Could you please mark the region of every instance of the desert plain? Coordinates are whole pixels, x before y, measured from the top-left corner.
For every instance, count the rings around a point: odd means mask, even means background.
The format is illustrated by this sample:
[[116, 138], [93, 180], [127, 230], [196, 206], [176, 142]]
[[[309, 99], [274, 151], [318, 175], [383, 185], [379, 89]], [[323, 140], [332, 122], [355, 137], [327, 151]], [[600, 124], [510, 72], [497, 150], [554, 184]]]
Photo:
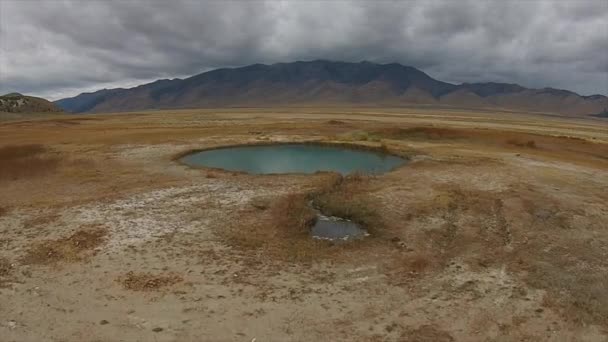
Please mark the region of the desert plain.
[[[349, 108], [337, 107], [197, 109], [86, 115], [5, 116], [0, 122], [0, 341], [550, 341], [608, 341], [608, 120], [596, 118], [578, 118], [529, 113], [418, 107], [401, 108]], [[386, 174], [341, 176], [332, 173], [257, 175], [191, 167], [180, 163], [178, 157], [191, 150], [230, 145], [282, 142], [317, 142], [365, 146], [408, 157], [408, 163]], [[307, 231], [306, 200], [318, 197], [332, 211], [342, 213], [365, 225], [371, 236], [345, 244], [312, 239]]]

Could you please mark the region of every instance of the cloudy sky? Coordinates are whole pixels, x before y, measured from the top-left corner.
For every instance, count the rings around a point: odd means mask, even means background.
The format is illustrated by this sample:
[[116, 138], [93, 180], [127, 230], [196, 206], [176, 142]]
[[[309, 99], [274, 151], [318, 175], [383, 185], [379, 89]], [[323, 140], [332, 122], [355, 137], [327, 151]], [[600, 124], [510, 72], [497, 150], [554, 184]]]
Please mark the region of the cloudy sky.
[[488, 81], [517, 83], [530, 87], [552, 87], [572, 90], [584, 94], [608, 94], [608, 0], [505, 1], [501, 0], [392, 1], [237, 1], [209, 2], [190, 0], [0, 0], [0, 93], [16, 91], [56, 99], [102, 88], [128, 87], [162, 78], [185, 77], [219, 67], [241, 66], [254, 63], [268, 63], [318, 59], [353, 61], [397, 62], [419, 68], [437, 79], [454, 83]]

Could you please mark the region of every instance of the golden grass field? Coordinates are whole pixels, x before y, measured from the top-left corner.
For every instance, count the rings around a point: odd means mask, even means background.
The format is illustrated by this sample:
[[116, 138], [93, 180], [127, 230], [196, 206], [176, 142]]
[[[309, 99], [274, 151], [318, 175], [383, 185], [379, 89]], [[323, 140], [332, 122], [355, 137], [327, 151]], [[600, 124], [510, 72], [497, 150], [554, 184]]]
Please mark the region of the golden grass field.
[[[0, 123], [0, 341], [353, 341], [608, 341], [608, 121], [523, 113], [427, 108], [329, 108], [209, 109], [73, 116], [64, 115], [10, 116]], [[290, 141], [363, 145], [410, 157], [410, 163], [384, 175], [342, 177], [324, 172], [312, 175], [253, 175], [187, 167], [174, 159], [186, 151], [226, 145]], [[333, 213], [345, 215], [365, 225], [372, 234], [363, 240], [338, 245], [311, 239], [306, 231], [311, 214], [306, 204], [312, 197]]]

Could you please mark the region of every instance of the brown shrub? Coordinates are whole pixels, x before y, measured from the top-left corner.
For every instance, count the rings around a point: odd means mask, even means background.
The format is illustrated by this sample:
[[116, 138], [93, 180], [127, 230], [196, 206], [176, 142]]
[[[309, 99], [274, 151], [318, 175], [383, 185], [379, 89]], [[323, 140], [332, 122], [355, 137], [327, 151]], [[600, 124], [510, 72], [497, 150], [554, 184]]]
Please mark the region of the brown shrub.
[[12, 272], [12, 268], [11, 264], [7, 259], [0, 257], [0, 278], [6, 277]]
[[247, 249], [267, 249], [278, 248], [283, 244], [292, 242], [296, 240], [307, 240], [308, 231], [315, 218], [315, 213], [308, 205], [308, 200], [305, 194], [298, 193], [274, 198], [254, 198], [247, 207], [239, 212], [239, 219], [217, 231], [225, 239], [227, 243]]
[[4, 287], [6, 283], [10, 283], [10, 276], [13, 272], [13, 268], [11, 264], [7, 259], [0, 257], [0, 288]]
[[430, 267], [432, 263], [431, 259], [426, 255], [415, 255], [409, 262], [409, 269], [413, 272], [418, 273], [422, 273]]
[[531, 148], [536, 148], [536, 142], [533, 140], [524, 141], [516, 139], [509, 139], [505, 142], [509, 145], [514, 145], [512, 146]]
[[315, 214], [309, 205], [306, 196], [302, 194], [290, 194], [277, 201], [271, 209], [271, 214], [274, 225], [280, 232], [296, 233], [297, 234], [308, 233], [308, 230], [315, 219]]
[[37, 144], [32, 144], [28, 145], [13, 145], [5, 146], [0, 148], [0, 160], [5, 161], [11, 161], [17, 159], [30, 157], [41, 154], [47, 151], [45, 147], [41, 145]]
[[31, 247], [21, 261], [26, 264], [51, 264], [59, 262], [73, 262], [81, 260], [86, 256], [87, 252], [99, 246], [104, 240], [107, 230], [103, 227], [95, 226], [84, 230], [80, 230], [68, 237], [56, 240], [50, 240], [41, 242]]
[[423, 325], [415, 329], [408, 329], [402, 333], [400, 341], [407, 342], [451, 342], [455, 339], [448, 333], [444, 331], [440, 330], [436, 327], [431, 325]]
[[35, 216], [28, 219], [23, 222], [24, 227], [34, 227], [47, 225], [59, 219], [60, 217], [56, 212], [52, 214]]
[[350, 220], [360, 224], [370, 231], [382, 226], [382, 222], [381, 218], [377, 213], [373, 202], [367, 195], [369, 182], [374, 177], [359, 173], [354, 174], [338, 179], [334, 182], [329, 184], [324, 188], [310, 195], [314, 205], [320, 209], [326, 215], [335, 216]]
[[162, 288], [176, 284], [183, 281], [182, 277], [176, 274], [160, 275], [155, 275], [148, 273], [135, 273], [131, 271], [124, 276], [117, 279], [117, 280], [125, 289], [135, 291], [157, 291]]
[[48, 151], [43, 145], [11, 145], [0, 148], [0, 180], [14, 180], [22, 178], [28, 178], [45, 174], [54, 170], [59, 165], [59, 158], [43, 155]]

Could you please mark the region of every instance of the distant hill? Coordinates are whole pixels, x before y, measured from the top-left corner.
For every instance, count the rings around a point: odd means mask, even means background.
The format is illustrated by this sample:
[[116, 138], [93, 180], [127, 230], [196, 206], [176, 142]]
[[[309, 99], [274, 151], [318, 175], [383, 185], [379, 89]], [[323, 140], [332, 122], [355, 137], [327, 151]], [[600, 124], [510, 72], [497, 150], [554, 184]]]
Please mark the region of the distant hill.
[[556, 113], [571, 115], [597, 115], [608, 108], [608, 98], [602, 95], [584, 96], [568, 91], [549, 88], [539, 89], [529, 89], [515, 84], [495, 83], [466, 83], [457, 85], [436, 80], [416, 68], [395, 64], [379, 64], [367, 62], [353, 63], [319, 60], [307, 62], [279, 63], [270, 65], [256, 64], [244, 67], [218, 69], [184, 79], [161, 80], [128, 89], [106, 89], [56, 101], [57, 105], [70, 112], [109, 112], [160, 109], [239, 106], [310, 105], [359, 105], [400, 106], [412, 104], [442, 105], [469, 108], [488, 108]]
[[27, 96], [17, 93], [12, 93], [0, 96], [0, 112], [11, 113], [59, 113], [63, 112], [62, 108], [55, 104], [42, 98]]

